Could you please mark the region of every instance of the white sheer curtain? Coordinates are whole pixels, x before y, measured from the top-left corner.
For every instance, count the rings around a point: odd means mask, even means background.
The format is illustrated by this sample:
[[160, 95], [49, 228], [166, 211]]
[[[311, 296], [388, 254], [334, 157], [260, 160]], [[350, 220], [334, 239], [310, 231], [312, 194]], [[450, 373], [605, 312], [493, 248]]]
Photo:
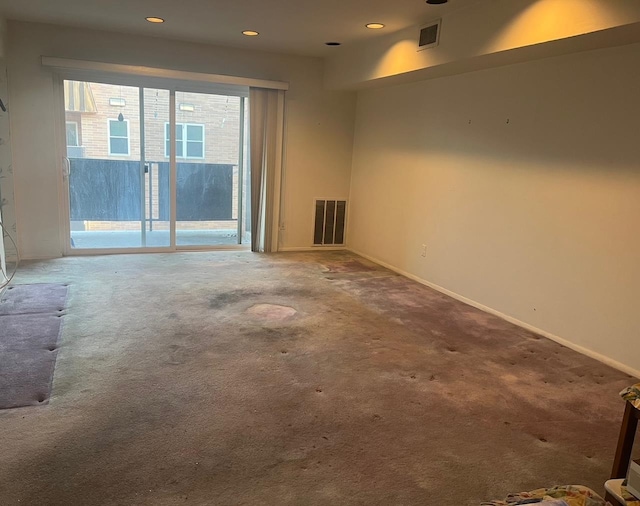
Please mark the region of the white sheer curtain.
[[[3, 227], [0, 224], [0, 287], [2, 287], [8, 280], [8, 276], [6, 266], [6, 254], [4, 246], [4, 235], [5, 235]], [[2, 220], [1, 197], [0, 198], [0, 223], [2, 225]]]
[[276, 236], [279, 204], [279, 190], [281, 174], [282, 134], [284, 103], [284, 91], [260, 88], [250, 88], [249, 121], [250, 131], [251, 213], [251, 249], [255, 252], [269, 252], [277, 250]]

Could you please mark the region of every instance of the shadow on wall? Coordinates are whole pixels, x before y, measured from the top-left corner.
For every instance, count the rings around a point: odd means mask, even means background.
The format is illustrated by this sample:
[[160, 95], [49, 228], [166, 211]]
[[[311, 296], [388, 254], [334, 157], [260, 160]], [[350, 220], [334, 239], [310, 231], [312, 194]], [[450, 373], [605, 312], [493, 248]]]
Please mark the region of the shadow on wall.
[[[640, 68], [627, 66], [622, 52], [619, 48], [603, 66], [597, 51], [504, 67], [387, 88], [362, 92], [358, 113], [358, 124], [378, 126], [357, 129], [356, 144], [379, 145], [378, 155], [387, 153], [404, 157], [425, 156], [483, 159], [489, 162], [496, 157], [502, 161], [512, 159], [515, 167], [526, 162], [557, 168], [606, 171], [636, 171], [637, 158], [631, 154], [637, 142], [630, 118], [640, 117], [640, 101], [631, 99], [640, 85]], [[630, 54], [638, 44], [624, 49]]]

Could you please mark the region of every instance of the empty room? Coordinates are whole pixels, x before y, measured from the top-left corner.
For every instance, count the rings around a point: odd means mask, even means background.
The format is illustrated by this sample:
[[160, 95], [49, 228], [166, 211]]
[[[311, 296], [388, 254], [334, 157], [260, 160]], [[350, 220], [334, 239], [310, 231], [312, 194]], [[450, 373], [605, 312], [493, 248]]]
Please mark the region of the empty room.
[[0, 0], [0, 505], [342, 505], [613, 506], [640, 504], [640, 456], [633, 446], [640, 413], [640, 0], [470, 0], [226, 1]]

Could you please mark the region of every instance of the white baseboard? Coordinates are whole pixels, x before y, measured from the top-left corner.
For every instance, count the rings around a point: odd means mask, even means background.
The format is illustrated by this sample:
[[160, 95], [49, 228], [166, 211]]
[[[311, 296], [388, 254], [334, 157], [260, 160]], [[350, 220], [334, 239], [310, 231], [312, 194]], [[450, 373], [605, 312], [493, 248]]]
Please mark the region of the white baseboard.
[[640, 371], [617, 361], [600, 353], [572, 342], [566, 339], [529, 324], [456, 293], [396, 267], [364, 253], [352, 248], [348, 248], [348, 250], [364, 258], [437, 291], [485, 312], [493, 315], [520, 327], [540, 335], [582, 354], [599, 361], [607, 365], [632, 376], [635, 378], [640, 378]]
[[347, 250], [346, 246], [335, 247], [331, 247], [320, 246], [316, 247], [282, 247], [278, 249], [278, 252], [311, 252], [334, 251]]
[[59, 256], [34, 256], [20, 257], [20, 262], [27, 261], [40, 261], [53, 260], [58, 259], [64, 257], [61, 255], [57, 255]]

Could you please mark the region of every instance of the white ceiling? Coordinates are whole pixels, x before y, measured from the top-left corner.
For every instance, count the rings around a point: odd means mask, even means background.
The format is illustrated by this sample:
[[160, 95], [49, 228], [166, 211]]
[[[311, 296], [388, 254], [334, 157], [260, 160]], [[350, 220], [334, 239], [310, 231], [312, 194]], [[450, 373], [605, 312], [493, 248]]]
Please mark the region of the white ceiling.
[[[451, 0], [445, 5], [427, 5], [424, 0], [0, 0], [0, 13], [7, 19], [25, 20], [151, 35], [161, 37], [305, 55], [326, 56], [341, 49], [325, 47], [324, 42], [341, 41], [344, 46], [369, 37], [373, 37], [423, 23], [480, 1], [490, 3], [490, 0]], [[369, 30], [363, 26], [369, 22], [381, 22], [387, 24], [384, 30]], [[153, 25], [143, 20], [147, 16], [157, 16], [166, 19], [165, 24]], [[260, 37], [247, 37], [240, 34], [245, 28], [260, 31]]]

